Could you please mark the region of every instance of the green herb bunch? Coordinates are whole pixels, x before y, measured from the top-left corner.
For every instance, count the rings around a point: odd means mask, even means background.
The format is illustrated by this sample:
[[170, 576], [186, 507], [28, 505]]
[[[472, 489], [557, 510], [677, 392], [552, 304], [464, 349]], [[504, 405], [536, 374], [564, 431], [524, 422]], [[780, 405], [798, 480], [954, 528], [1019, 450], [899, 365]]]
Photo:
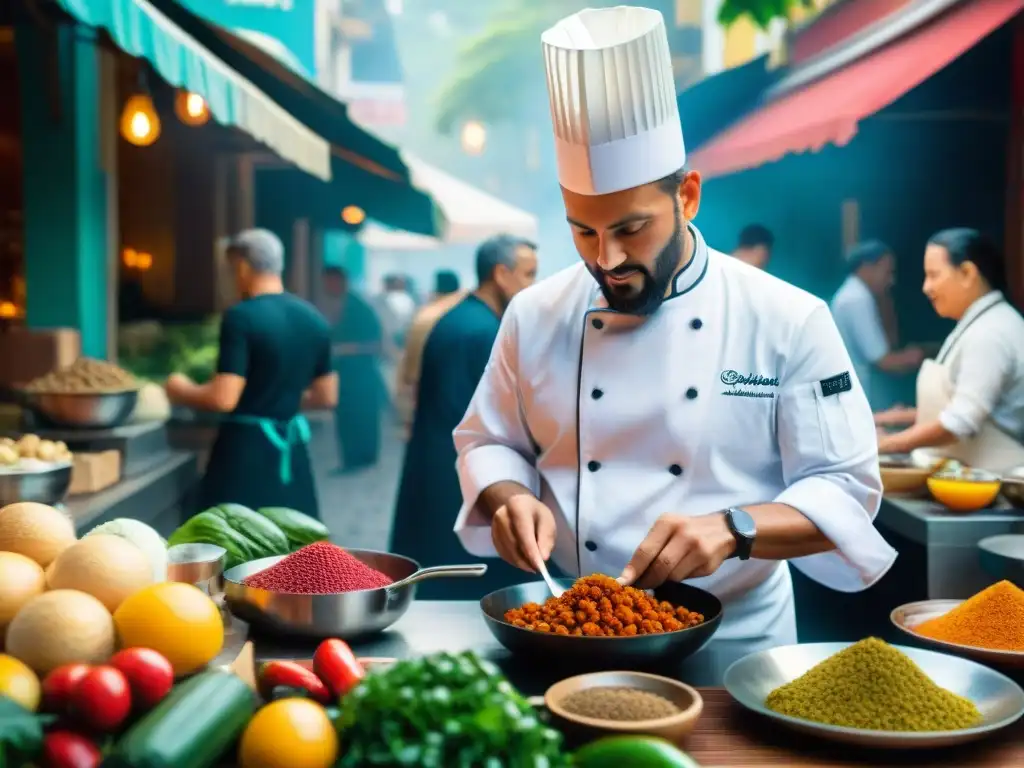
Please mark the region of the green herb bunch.
[[360, 685], [344, 697], [338, 724], [343, 752], [337, 768], [355, 768], [359, 766], [415, 766], [419, 768], [561, 768], [572, 764], [562, 748], [562, 736], [539, 720], [538, 714], [493, 664], [468, 653], [456, 655], [446, 654], [399, 662], [385, 671], [368, 675]]

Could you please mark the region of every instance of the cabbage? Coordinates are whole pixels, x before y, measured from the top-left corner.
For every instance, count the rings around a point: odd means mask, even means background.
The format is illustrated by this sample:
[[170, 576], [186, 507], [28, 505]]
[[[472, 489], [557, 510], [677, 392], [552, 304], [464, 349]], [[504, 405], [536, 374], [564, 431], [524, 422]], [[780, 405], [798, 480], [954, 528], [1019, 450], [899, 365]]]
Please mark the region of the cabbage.
[[138, 520], [127, 518], [121, 518], [106, 522], [89, 531], [86, 536], [98, 534], [119, 536], [127, 540], [139, 548], [149, 559], [152, 569], [154, 582], [166, 582], [168, 559], [166, 542], [152, 527]]

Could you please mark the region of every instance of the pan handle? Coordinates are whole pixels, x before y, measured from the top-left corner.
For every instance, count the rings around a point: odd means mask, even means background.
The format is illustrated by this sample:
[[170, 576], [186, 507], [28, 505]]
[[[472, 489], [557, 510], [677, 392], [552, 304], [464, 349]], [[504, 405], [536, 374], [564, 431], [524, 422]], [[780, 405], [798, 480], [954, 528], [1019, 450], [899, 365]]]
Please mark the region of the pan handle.
[[484, 575], [489, 567], [485, 564], [473, 564], [469, 565], [440, 566], [421, 569], [407, 578], [395, 582], [388, 587], [389, 590], [404, 587], [428, 579], [444, 577], [479, 577]]

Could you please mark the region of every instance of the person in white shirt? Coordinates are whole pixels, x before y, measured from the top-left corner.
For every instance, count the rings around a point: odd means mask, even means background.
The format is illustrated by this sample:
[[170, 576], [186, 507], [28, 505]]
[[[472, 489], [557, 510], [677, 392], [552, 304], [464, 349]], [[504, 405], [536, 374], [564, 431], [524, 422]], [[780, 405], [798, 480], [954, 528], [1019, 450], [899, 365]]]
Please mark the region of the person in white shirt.
[[873, 385], [876, 372], [903, 373], [916, 369], [924, 359], [924, 350], [913, 346], [898, 350], [892, 350], [878, 304], [878, 298], [891, 290], [895, 275], [895, 260], [889, 247], [879, 240], [869, 240], [856, 245], [846, 257], [850, 274], [833, 297], [830, 306], [835, 322], [852, 361], [858, 377], [870, 403], [875, 407], [877, 394]]
[[959, 228], [940, 231], [929, 239], [924, 256], [925, 279], [923, 289], [939, 316], [958, 321], [935, 360], [925, 360], [918, 377], [916, 410], [912, 414], [914, 424], [906, 430], [880, 438], [879, 451], [885, 453], [906, 453], [926, 448], [928, 457], [951, 457], [971, 466], [1002, 472], [1024, 464], [1024, 319], [1002, 294], [1006, 282], [1004, 261], [995, 243], [975, 230]]
[[549, 558], [568, 575], [603, 573], [643, 588], [686, 580], [715, 594], [725, 603], [724, 620], [711, 644], [689, 662], [696, 679], [719, 682], [727, 664], [749, 652], [796, 641], [794, 598], [786, 559], [829, 588], [853, 592], [869, 587], [886, 572], [896, 555], [872, 525], [882, 495], [872, 415], [825, 302], [710, 247], [693, 224], [701, 199], [701, 174], [687, 170], [666, 31], [659, 11], [623, 6], [581, 11], [555, 25], [542, 35], [559, 173], [567, 218], [581, 262], [517, 294], [505, 314], [488, 365], [464, 418], [454, 432], [463, 502], [455, 529], [466, 550], [479, 557], [498, 556], [530, 573]]
[[768, 228], [760, 224], [749, 224], [741, 230], [736, 247], [733, 252], [734, 257], [759, 269], [766, 269], [771, 257], [774, 244], [774, 236]]

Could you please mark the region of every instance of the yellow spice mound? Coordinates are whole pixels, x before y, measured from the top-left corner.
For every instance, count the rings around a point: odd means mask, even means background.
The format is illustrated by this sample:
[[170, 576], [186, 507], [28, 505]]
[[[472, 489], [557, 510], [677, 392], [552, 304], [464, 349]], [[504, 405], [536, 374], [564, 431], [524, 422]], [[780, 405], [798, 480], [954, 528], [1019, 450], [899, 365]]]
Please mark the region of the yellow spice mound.
[[767, 708], [784, 715], [832, 725], [861, 729], [888, 731], [945, 731], [973, 727], [981, 721], [981, 715], [973, 703], [938, 686], [908, 657], [895, 648], [876, 638], [867, 638], [837, 653], [814, 667], [802, 676], [770, 693], [765, 702]]
[[925, 622], [914, 628], [915, 632], [923, 636], [946, 642], [993, 650], [1024, 652], [1024, 591], [1008, 581], [1001, 581], [976, 594], [948, 613]]

